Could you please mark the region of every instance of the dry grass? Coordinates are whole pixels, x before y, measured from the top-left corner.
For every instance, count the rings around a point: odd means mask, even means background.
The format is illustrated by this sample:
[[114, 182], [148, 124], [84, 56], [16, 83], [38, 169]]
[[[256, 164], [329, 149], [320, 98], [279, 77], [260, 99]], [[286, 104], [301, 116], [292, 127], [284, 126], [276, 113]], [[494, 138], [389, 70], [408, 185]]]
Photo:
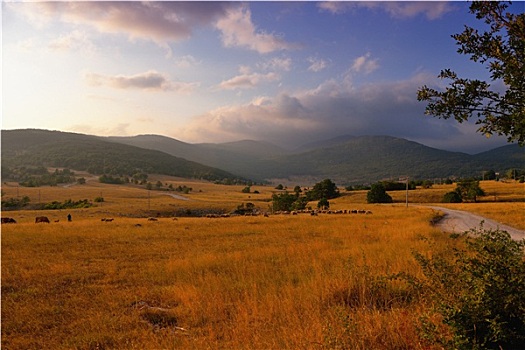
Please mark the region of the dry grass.
[[[216, 219], [198, 218], [160, 218], [155, 223], [135, 216], [185, 209], [213, 208], [231, 210], [241, 203], [252, 202], [264, 209], [273, 190], [269, 187], [253, 187], [260, 195], [241, 193], [242, 187], [215, 186], [207, 183], [175, 181], [193, 188], [188, 201], [176, 200], [157, 192], [138, 189], [92, 183], [65, 188], [18, 189], [20, 195], [45, 196], [45, 201], [104, 197], [106, 201], [97, 207], [72, 210], [73, 222], [63, 222], [67, 211], [46, 211], [45, 215], [60, 219], [59, 223], [33, 224], [34, 216], [43, 212], [9, 212], [20, 224], [2, 226], [2, 346], [6, 349], [212, 349], [223, 348], [246, 349], [325, 349], [340, 348], [363, 349], [433, 349], [419, 337], [417, 326], [419, 316], [428, 310], [418, 293], [403, 283], [385, 283], [381, 278], [401, 271], [420, 276], [420, 269], [410, 254], [414, 250], [427, 254], [446, 248], [449, 243], [447, 236], [428, 225], [433, 210], [416, 206], [407, 208], [397, 205], [366, 205], [362, 193], [354, 193], [332, 201], [333, 209], [365, 209], [374, 211], [372, 215], [348, 215], [237, 217]], [[15, 187], [3, 186], [8, 198], [17, 192]], [[100, 222], [101, 217], [114, 217], [114, 222]], [[154, 308], [138, 307], [146, 304]]]

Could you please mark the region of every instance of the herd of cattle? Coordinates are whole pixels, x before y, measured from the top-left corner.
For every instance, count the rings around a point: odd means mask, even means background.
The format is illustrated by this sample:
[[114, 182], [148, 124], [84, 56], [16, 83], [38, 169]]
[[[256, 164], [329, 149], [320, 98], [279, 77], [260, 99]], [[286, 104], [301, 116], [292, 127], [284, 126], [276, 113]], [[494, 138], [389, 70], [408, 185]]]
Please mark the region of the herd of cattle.
[[[369, 210], [360, 210], [354, 209], [352, 210], [309, 210], [287, 211], [276, 211], [271, 215], [292, 215], [307, 214], [312, 216], [316, 216], [319, 214], [363, 214], [367, 215], [373, 213]], [[242, 216], [238, 214], [207, 214], [203, 217], [210, 218], [224, 218], [236, 216]], [[6, 217], [1, 217], [1, 224], [16, 224], [17, 222], [14, 218]], [[272, 214], [262, 212], [245, 213], [243, 216], [261, 216], [268, 217]], [[35, 218], [35, 223], [50, 223], [49, 217], [43, 216], [39, 216]], [[111, 218], [102, 218], [101, 221], [104, 222], [111, 222], [115, 219]], [[147, 221], [157, 221], [157, 218], [150, 217]], [[59, 220], [54, 221], [58, 222]]]

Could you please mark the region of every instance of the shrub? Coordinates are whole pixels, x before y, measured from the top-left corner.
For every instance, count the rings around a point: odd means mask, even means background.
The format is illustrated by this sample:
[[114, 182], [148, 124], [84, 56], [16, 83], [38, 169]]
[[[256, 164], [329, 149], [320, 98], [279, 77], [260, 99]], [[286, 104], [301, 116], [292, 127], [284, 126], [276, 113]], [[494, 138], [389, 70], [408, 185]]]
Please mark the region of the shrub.
[[457, 192], [456, 191], [452, 191], [445, 194], [442, 201], [444, 203], [461, 203], [462, 201], [461, 195]]
[[104, 198], [102, 197], [96, 197], [94, 200], [94, 202], [99, 203], [104, 202]]
[[443, 316], [443, 322], [450, 327], [453, 333], [452, 340], [444, 340], [442, 335], [435, 335], [446, 348], [469, 349], [519, 349], [525, 342], [525, 240], [515, 242], [506, 231], [494, 230], [485, 230], [481, 227], [453, 236], [453, 238], [465, 238], [465, 249], [454, 249], [451, 256], [438, 255], [428, 258], [416, 252], [415, 256], [428, 280], [424, 285], [428, 288], [438, 311]]

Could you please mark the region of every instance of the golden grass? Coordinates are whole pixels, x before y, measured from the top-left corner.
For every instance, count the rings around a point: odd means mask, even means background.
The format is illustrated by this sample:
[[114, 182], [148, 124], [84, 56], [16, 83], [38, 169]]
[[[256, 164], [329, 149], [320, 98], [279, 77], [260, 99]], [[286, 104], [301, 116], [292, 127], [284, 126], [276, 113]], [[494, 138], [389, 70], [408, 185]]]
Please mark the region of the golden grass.
[[[400, 272], [422, 276], [412, 256], [413, 249], [427, 255], [445, 249], [450, 243], [447, 236], [428, 224], [434, 212], [426, 207], [366, 204], [366, 192], [352, 192], [330, 202], [333, 209], [364, 209], [373, 211], [373, 215], [346, 215], [239, 217], [213, 219], [160, 217], [155, 223], [144, 218], [159, 213], [165, 215], [182, 209], [199, 210], [212, 208], [230, 211], [240, 204], [250, 202], [265, 210], [274, 188], [254, 185], [260, 194], [243, 194], [241, 186], [220, 186], [202, 182], [162, 179], [194, 188], [184, 202], [155, 191], [94, 183], [66, 188], [18, 188], [18, 196], [28, 195], [36, 203], [39, 193], [42, 201], [105, 197], [105, 202], [95, 207], [65, 211], [22, 211], [2, 213], [18, 220], [18, 225], [2, 225], [2, 347], [8, 349], [110, 349], [299, 349], [349, 348], [354, 349], [433, 349], [418, 334], [417, 323], [420, 315], [429, 310], [418, 294], [403, 283], [384, 283], [381, 278]], [[411, 192], [423, 201], [436, 197], [435, 191], [447, 192], [447, 187]], [[167, 316], [135, 307], [139, 301], [167, 310]], [[33, 224], [35, 215], [47, 215], [59, 223]], [[495, 211], [508, 203], [464, 204], [470, 208], [493, 205]], [[16, 196], [17, 187], [3, 186], [7, 198]], [[114, 217], [114, 222], [100, 222], [102, 217]], [[73, 222], [65, 222], [66, 213], [73, 214]], [[515, 211], [511, 216], [522, 217]]]
[[[443, 236], [428, 226], [429, 210], [412, 208], [408, 219], [398, 213], [406, 209], [388, 206], [373, 215], [353, 216], [242, 217], [221, 219], [181, 218], [176, 221], [161, 218], [158, 222], [121, 218], [108, 224], [87, 218], [68, 223], [37, 224], [27, 223], [4, 226], [2, 232], [2, 341], [4, 348], [130, 348], [145, 349], [168, 348], [234, 348], [238, 349], [297, 348], [322, 348], [337, 344], [348, 344], [353, 348], [407, 348], [417, 343], [416, 321], [420, 306], [417, 302], [395, 301], [406, 292], [402, 290], [380, 291], [372, 288], [376, 277], [403, 271], [419, 274], [418, 268], [411, 257], [411, 249], [428, 250], [423, 236], [444, 243]], [[132, 305], [137, 301], [172, 310], [178, 325], [189, 331], [152, 327]]]

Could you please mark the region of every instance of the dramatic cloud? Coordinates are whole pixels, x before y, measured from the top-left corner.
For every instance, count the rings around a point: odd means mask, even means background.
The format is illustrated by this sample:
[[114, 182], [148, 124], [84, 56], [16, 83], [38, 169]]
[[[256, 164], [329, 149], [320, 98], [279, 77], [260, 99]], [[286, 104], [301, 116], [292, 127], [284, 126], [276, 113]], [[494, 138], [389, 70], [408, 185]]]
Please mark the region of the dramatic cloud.
[[226, 8], [239, 5], [220, 2], [135, 2], [126, 1], [122, 2], [86, 1], [84, 2], [47, 2], [24, 4], [11, 4], [10, 7], [26, 14], [31, 21], [43, 24], [52, 19], [57, 19], [67, 23], [89, 25], [104, 33], [123, 34], [132, 39], [145, 39], [154, 41], [161, 44], [172, 41], [179, 41], [189, 38], [195, 26], [211, 25], [226, 14]]
[[218, 20], [216, 26], [222, 33], [222, 41], [225, 47], [243, 47], [263, 54], [281, 50], [288, 50], [294, 48], [294, 45], [288, 43], [283, 39], [273, 34], [266, 33], [257, 29], [251, 19], [251, 11], [245, 6], [228, 9], [227, 16]]
[[94, 86], [107, 86], [119, 89], [136, 89], [156, 91], [164, 91], [173, 90], [178, 92], [185, 93], [192, 91], [197, 85], [196, 83], [171, 82], [167, 77], [155, 71], [149, 71], [147, 72], [129, 76], [120, 75], [114, 76], [108, 76], [92, 73], [87, 73], [84, 78], [89, 85]]
[[399, 2], [395, 1], [371, 2], [366, 1], [346, 2], [329, 1], [319, 3], [319, 8], [334, 14], [340, 14], [352, 11], [358, 8], [365, 8], [387, 12], [392, 18], [411, 18], [423, 14], [430, 20], [438, 19], [446, 13], [452, 11], [452, 5], [446, 2], [430, 1], [426, 2], [422, 1], [403, 1]]
[[342, 81], [331, 80], [324, 83], [315, 89], [295, 94], [281, 94], [273, 98], [260, 97], [245, 105], [219, 108], [196, 118], [183, 132], [186, 139], [195, 140], [204, 138], [218, 142], [250, 138], [268, 140], [277, 144], [294, 147], [312, 140], [335, 137], [343, 134], [362, 135], [391, 135], [410, 139], [441, 140], [453, 139], [462, 134], [456, 125], [424, 116], [424, 106], [416, 101], [415, 95], [418, 87], [434, 78], [424, 74], [419, 74], [408, 80], [389, 83], [363, 85], [359, 88], [355, 88]]

